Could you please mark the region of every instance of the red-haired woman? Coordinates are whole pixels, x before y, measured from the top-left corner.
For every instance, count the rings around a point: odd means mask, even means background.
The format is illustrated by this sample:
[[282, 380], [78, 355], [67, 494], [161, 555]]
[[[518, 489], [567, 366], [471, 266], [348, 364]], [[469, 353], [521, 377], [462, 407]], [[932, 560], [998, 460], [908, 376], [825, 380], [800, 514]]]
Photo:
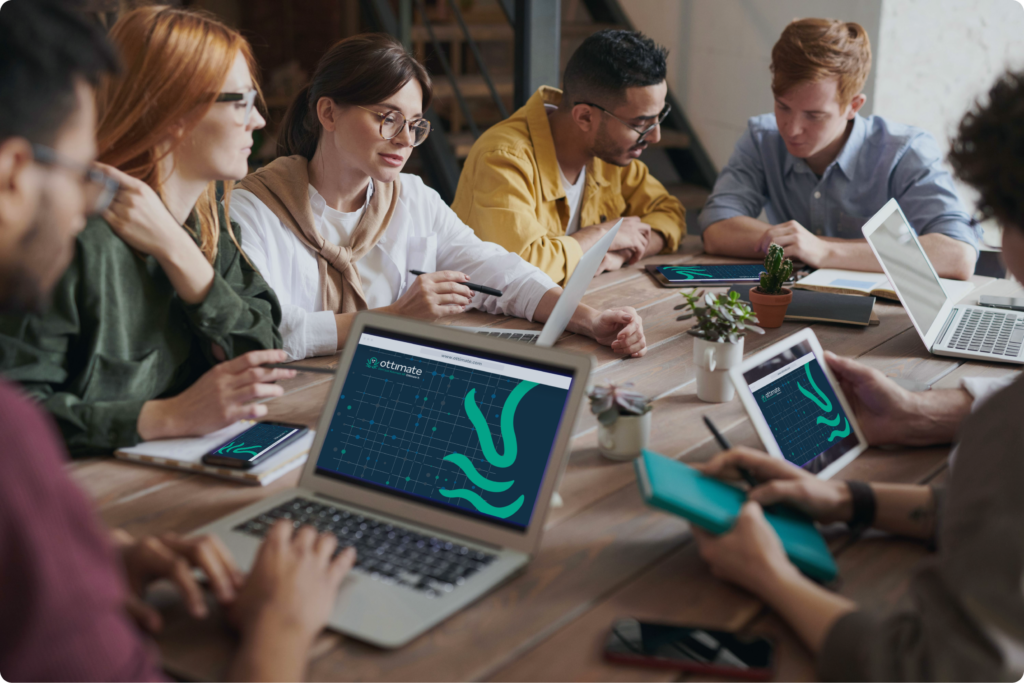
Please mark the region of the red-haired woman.
[[[101, 157], [120, 168], [121, 192], [103, 220], [91, 221], [78, 238], [76, 258], [57, 289], [52, 310], [44, 315], [1, 320], [0, 355], [10, 374], [23, 382], [56, 416], [74, 450], [107, 449], [147, 437], [205, 432], [240, 417], [257, 415], [243, 403], [277, 389], [262, 383], [282, 374], [248, 367], [285, 357], [282, 351], [248, 351], [279, 346], [277, 299], [242, 256], [215, 198], [211, 181], [244, 177], [252, 130], [264, 124], [252, 105], [254, 95], [249, 48], [236, 32], [199, 14], [154, 6], [128, 13], [110, 33], [123, 55], [125, 70], [103, 95], [99, 141]], [[335, 555], [338, 540], [306, 526], [295, 534], [289, 521], [272, 527], [245, 580], [223, 545], [213, 537], [181, 538], [171, 534], [137, 540], [115, 535], [121, 568], [89, 519], [67, 527], [68, 510], [86, 509], [79, 500], [48, 501], [32, 479], [8, 488], [39, 505], [44, 526], [21, 524], [19, 518], [1, 520], [0, 537], [30, 558], [1, 575], [3, 598], [24, 587], [25, 599], [0, 599], [0, 608], [38, 607], [16, 637], [0, 644], [0, 660], [20, 645], [38, 654], [49, 632], [54, 662], [26, 662], [36, 672], [92, 672], [98, 680], [139, 680], [159, 678], [148, 646], [121, 622], [125, 608], [148, 630], [159, 630], [162, 618], [140, 599], [148, 583], [159, 578], [172, 579], [181, 589], [185, 606], [195, 619], [209, 612], [191, 567], [202, 567], [218, 600], [229, 609], [241, 632], [239, 651], [226, 675], [233, 680], [297, 680], [302, 677], [311, 644], [327, 620], [339, 586], [356, 557], [352, 548]], [[47, 547], [54, 539], [31, 536], [33, 531], [58, 527], [76, 537], [57, 568]], [[76, 595], [60, 577], [75, 570], [90, 578], [92, 594]], [[17, 570], [26, 566], [45, 568], [31, 577]], [[220, 354], [237, 359], [213, 367]], [[127, 577], [133, 591], [126, 595], [120, 585]], [[57, 12], [51, 6], [39, 23]]]
[[149, 439], [206, 434], [240, 419], [261, 417], [267, 408], [251, 401], [282, 393], [271, 381], [293, 375], [293, 371], [261, 369], [260, 364], [285, 360], [278, 328], [280, 308], [272, 290], [253, 268], [238, 246], [237, 227], [229, 224], [216, 198], [215, 181], [244, 178], [254, 130], [266, 123], [252, 104], [258, 95], [252, 77], [253, 61], [249, 46], [239, 33], [203, 15], [155, 5], [127, 13], [109, 34], [123, 56], [124, 70], [99, 93], [98, 157], [122, 187], [104, 217], [93, 219], [78, 238], [76, 258], [56, 289], [49, 312], [0, 320], [0, 366], [7, 376], [22, 383], [55, 417], [73, 456], [108, 451]]

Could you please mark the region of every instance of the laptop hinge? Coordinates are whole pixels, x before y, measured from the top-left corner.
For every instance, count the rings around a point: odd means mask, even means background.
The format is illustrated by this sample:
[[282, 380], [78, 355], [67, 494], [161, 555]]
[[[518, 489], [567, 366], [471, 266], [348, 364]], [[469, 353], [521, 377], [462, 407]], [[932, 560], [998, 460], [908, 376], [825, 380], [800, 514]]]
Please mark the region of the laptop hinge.
[[937, 338], [936, 346], [941, 346], [947, 332], [957, 314], [958, 308], [954, 307], [951, 311], [941, 331]]

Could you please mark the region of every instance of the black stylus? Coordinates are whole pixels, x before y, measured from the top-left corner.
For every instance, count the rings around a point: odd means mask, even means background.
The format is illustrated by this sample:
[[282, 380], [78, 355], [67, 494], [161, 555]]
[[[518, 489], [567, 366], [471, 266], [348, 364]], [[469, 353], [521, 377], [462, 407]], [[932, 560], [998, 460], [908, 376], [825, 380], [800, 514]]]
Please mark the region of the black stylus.
[[[705, 423], [722, 449], [727, 450], [731, 449], [731, 445], [727, 439], [721, 434], [710, 418], [704, 415], [703, 419]], [[749, 470], [741, 466], [737, 466], [737, 470], [749, 486], [756, 487], [759, 483]]]
[[336, 369], [308, 366], [298, 365], [286, 363], [268, 363], [261, 366], [263, 367], [275, 369], [286, 369], [293, 370], [300, 372], [322, 374], [328, 374], [332, 375], [336, 374]]
[[[471, 290], [497, 297], [501, 297], [504, 293], [500, 290], [473, 283], [468, 282], [462, 284]], [[410, 270], [409, 272], [417, 276], [425, 275], [425, 272], [416, 270]]]

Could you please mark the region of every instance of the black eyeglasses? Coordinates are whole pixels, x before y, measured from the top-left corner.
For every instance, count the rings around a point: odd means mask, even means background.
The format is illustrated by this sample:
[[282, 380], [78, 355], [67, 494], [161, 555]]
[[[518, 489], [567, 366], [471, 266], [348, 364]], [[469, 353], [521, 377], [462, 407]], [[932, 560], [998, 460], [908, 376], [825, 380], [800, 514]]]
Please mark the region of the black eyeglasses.
[[44, 165], [58, 167], [70, 171], [79, 176], [86, 188], [87, 198], [91, 203], [91, 214], [99, 214], [107, 209], [120, 188], [119, 182], [99, 169], [67, 158], [57, 152], [51, 148], [41, 144], [33, 143], [32, 148], [35, 161]]
[[393, 111], [383, 113], [374, 111], [358, 105], [357, 107], [377, 116], [380, 120], [380, 134], [383, 140], [391, 140], [398, 136], [407, 124], [413, 136], [413, 147], [419, 146], [426, 140], [431, 130], [431, 123], [425, 119], [407, 120], [401, 112]]
[[637, 144], [643, 141], [646, 135], [652, 131], [664, 121], [671, 111], [671, 105], [667, 103], [657, 117], [656, 121], [644, 129], [639, 129], [628, 122], [620, 118], [601, 106], [590, 102], [582, 101], [578, 101], [573, 104], [582, 104], [596, 108], [615, 119], [628, 128], [639, 134]]
[[257, 95], [257, 91], [253, 89], [243, 93], [220, 93], [214, 102], [236, 102], [235, 108], [236, 112], [236, 119], [241, 119], [241, 123], [246, 126], [249, 124], [254, 106], [255, 99]]

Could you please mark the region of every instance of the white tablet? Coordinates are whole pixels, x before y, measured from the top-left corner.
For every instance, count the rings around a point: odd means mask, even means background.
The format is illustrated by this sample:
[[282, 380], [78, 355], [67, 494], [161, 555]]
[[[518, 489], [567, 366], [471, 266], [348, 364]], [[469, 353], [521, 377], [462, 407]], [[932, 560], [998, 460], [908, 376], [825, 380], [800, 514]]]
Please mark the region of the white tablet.
[[868, 445], [847, 401], [823, 357], [823, 351], [813, 331], [807, 328], [744, 360], [742, 364], [730, 370], [730, 377], [751, 420], [768, 454], [787, 460], [822, 478], [829, 478], [864, 451]]

